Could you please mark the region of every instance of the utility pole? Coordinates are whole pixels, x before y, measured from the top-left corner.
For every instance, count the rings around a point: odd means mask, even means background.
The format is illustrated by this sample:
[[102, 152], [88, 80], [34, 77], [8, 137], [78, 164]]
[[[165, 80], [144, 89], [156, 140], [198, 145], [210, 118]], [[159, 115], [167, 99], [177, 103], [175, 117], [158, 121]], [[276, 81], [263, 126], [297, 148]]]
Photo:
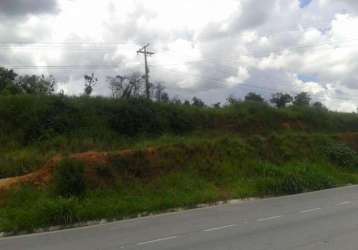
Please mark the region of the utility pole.
[[139, 54], [143, 54], [144, 55], [145, 69], [145, 82], [146, 94], [146, 98], [150, 99], [150, 90], [149, 73], [148, 61], [147, 57], [156, 54], [153, 52], [148, 51], [148, 47], [151, 45], [149, 43], [143, 47], [139, 50], [137, 52], [138, 56]]

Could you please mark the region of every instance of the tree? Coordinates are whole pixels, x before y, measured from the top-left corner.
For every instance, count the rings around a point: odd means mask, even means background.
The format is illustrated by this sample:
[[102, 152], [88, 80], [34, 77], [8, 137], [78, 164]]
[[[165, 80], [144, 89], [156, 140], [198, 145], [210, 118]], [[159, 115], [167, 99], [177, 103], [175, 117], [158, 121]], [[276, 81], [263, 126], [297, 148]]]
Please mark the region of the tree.
[[320, 102], [316, 102], [314, 103], [313, 103], [312, 107], [318, 110], [325, 111], [327, 111], [328, 110], [326, 106]]
[[311, 101], [311, 98], [307, 92], [302, 92], [298, 94], [294, 97], [294, 98], [293, 104], [296, 106], [309, 106]]
[[[126, 98], [135, 97], [145, 96], [144, 76], [138, 72], [134, 72], [132, 73], [126, 77], [129, 82], [130, 87], [129, 88], [127, 93], [126, 94]], [[151, 84], [149, 87], [151, 88]], [[150, 92], [151, 92], [150, 88], [149, 91]]]
[[231, 95], [227, 98], [227, 102], [230, 104], [228, 105], [234, 105], [240, 103], [240, 100], [232, 95]]
[[118, 75], [114, 77], [112, 77], [108, 76], [106, 80], [107, 80], [108, 84], [109, 83], [113, 98], [122, 98], [123, 96], [124, 83], [125, 79], [123, 76]]
[[20, 90], [22, 93], [36, 95], [50, 95], [54, 93], [55, 89], [56, 81], [53, 76], [46, 77], [43, 75], [39, 76], [35, 75], [26, 75], [22, 76], [19, 76], [16, 80], [16, 85]]
[[204, 107], [205, 105], [205, 104], [200, 98], [194, 97], [192, 99], [192, 105], [198, 107]]
[[221, 108], [221, 103], [219, 102], [217, 103], [216, 103], [212, 106], [215, 108]]
[[249, 93], [245, 96], [245, 101], [250, 101], [264, 103], [265, 101], [263, 97], [262, 97], [258, 94], [251, 92]]
[[293, 99], [292, 96], [286, 93], [279, 93], [281, 92], [273, 94], [271, 99], [270, 102], [274, 104], [277, 108], [282, 108], [287, 106], [287, 104], [291, 103]]
[[181, 105], [182, 103], [182, 102], [178, 96], [174, 96], [171, 101], [171, 103], [175, 104], [176, 105]]
[[98, 78], [96, 78], [93, 72], [91, 75], [86, 75], [84, 76], [85, 82], [85, 86], [84, 93], [86, 96], [90, 96], [93, 91], [94, 86], [97, 85], [98, 81]]
[[165, 92], [164, 93], [165, 89], [165, 88], [160, 82], [156, 84], [154, 88], [155, 94], [154, 92], [154, 97], [157, 102], [161, 102], [162, 101], [162, 97]]
[[112, 96], [115, 98], [122, 99], [127, 99], [144, 95], [144, 83], [143, 78], [141, 74], [137, 72], [132, 73], [132, 74], [125, 76], [118, 75], [114, 77], [107, 77], [107, 82], [109, 82], [110, 88], [112, 92]]
[[165, 92], [161, 94], [161, 102], [168, 103], [170, 100], [169, 95]]
[[10, 70], [0, 67], [0, 94], [15, 94], [20, 92], [20, 90], [15, 84], [15, 80], [17, 76], [17, 74], [12, 70]]

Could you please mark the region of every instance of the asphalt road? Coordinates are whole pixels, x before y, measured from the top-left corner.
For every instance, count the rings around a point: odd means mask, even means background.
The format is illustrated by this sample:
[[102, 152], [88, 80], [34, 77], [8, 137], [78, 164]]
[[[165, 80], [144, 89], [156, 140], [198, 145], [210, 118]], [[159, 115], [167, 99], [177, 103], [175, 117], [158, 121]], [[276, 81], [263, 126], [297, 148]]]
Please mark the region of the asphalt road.
[[42, 250], [46, 249], [57, 250], [63, 249], [72, 250], [88, 250], [153, 249], [160, 250], [164, 249], [181, 250], [199, 249], [204, 250], [218, 249], [245, 250], [307, 250], [312, 249], [321, 250], [354, 250], [358, 249], [358, 185], [335, 189], [277, 198], [240, 202], [236, 204], [228, 204], [214, 207], [197, 209], [186, 211], [130, 220], [95, 226], [62, 231], [6, 238], [0, 238], [0, 250]]

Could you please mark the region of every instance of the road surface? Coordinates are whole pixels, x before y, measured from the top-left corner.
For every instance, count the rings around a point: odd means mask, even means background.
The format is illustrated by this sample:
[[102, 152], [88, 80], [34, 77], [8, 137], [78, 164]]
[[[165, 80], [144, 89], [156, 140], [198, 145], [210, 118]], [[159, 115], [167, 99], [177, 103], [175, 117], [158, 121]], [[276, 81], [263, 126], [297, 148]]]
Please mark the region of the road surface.
[[228, 204], [214, 207], [197, 209], [142, 218], [70, 230], [13, 237], [0, 239], [0, 250], [42, 250], [46, 249], [57, 250], [63, 249], [74, 250], [108, 250], [135, 249], [162, 250], [166, 249], [179, 250], [211, 250], [215, 249], [228, 250], [307, 250], [311, 249], [320, 250], [354, 250], [358, 249], [358, 186], [347, 187], [316, 192], [275, 198], [240, 202], [236, 204]]

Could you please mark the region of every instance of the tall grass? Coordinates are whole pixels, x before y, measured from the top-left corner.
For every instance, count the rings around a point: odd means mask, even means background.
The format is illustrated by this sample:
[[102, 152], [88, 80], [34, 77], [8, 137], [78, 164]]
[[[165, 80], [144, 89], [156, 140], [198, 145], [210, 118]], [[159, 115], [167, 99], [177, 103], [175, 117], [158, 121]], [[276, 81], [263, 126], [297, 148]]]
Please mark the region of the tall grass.
[[[80, 176], [86, 176], [87, 192], [79, 196], [66, 191], [66, 195], [59, 195], [50, 188], [42, 189], [27, 187], [12, 191], [0, 205], [0, 231], [31, 231], [37, 228], [53, 225], [68, 225], [76, 222], [106, 218], [111, 219], [119, 219], [134, 216], [140, 213], [158, 212], [177, 207], [192, 207], [199, 203], [204, 203], [235, 198], [258, 197], [291, 194], [328, 188], [358, 182], [358, 167], [343, 167], [332, 157], [329, 149], [341, 146], [334, 136], [296, 134], [280, 135], [274, 134], [269, 136], [259, 136], [247, 138], [232, 135], [215, 138], [194, 139], [186, 141], [179, 139], [166, 137], [158, 144], [146, 142], [146, 145], [158, 145], [149, 151], [140, 145], [130, 154], [111, 153], [108, 165], [94, 166], [95, 171], [89, 170]], [[62, 165], [70, 166], [73, 164], [67, 160]], [[88, 171], [95, 175], [88, 179]]]
[[277, 109], [265, 104], [250, 102], [244, 102], [222, 108], [200, 108], [184, 105], [157, 103], [143, 99], [118, 100], [98, 97], [94, 98], [82, 97], [48, 96], [36, 96], [20, 95], [18, 96], [0, 96], [0, 136], [1, 148], [7, 148], [13, 146], [27, 146], [39, 142], [39, 146], [47, 143], [57, 145], [63, 142], [76, 142], [84, 140], [95, 145], [106, 142], [110, 145], [123, 138], [156, 136], [166, 134], [182, 135], [196, 131], [209, 130], [236, 132], [243, 134], [265, 134], [283, 130], [294, 131], [338, 132], [347, 131], [353, 132], [358, 131], [358, 114], [332, 112], [319, 110], [311, 107], [290, 107], [283, 109]]
[[[0, 231], [18, 231], [59, 224], [66, 225], [80, 221], [107, 218], [122, 218], [145, 212], [154, 212], [180, 206], [191, 207], [198, 203], [237, 198], [297, 193], [342, 185], [349, 183], [358, 183], [358, 159], [356, 146], [358, 127], [358, 114], [332, 112], [308, 107], [292, 107], [277, 109], [265, 104], [250, 102], [243, 102], [221, 108], [204, 108], [166, 103], [157, 103], [143, 99], [119, 100], [98, 97], [92, 98], [82, 97], [17, 95], [19, 96], [0, 96], [0, 178], [24, 174], [42, 166], [49, 159], [57, 154], [64, 155], [93, 150], [111, 152], [108, 165], [93, 166], [95, 175], [90, 178], [86, 167], [79, 175], [87, 191], [75, 196], [72, 191], [56, 192], [56, 188], [24, 187], [0, 198]], [[58, 179], [66, 187], [67, 174], [75, 170], [69, 168]], [[342, 132], [350, 132], [348, 140], [336, 135]], [[122, 149], [132, 149], [131, 154], [124, 155], [118, 152]]]

